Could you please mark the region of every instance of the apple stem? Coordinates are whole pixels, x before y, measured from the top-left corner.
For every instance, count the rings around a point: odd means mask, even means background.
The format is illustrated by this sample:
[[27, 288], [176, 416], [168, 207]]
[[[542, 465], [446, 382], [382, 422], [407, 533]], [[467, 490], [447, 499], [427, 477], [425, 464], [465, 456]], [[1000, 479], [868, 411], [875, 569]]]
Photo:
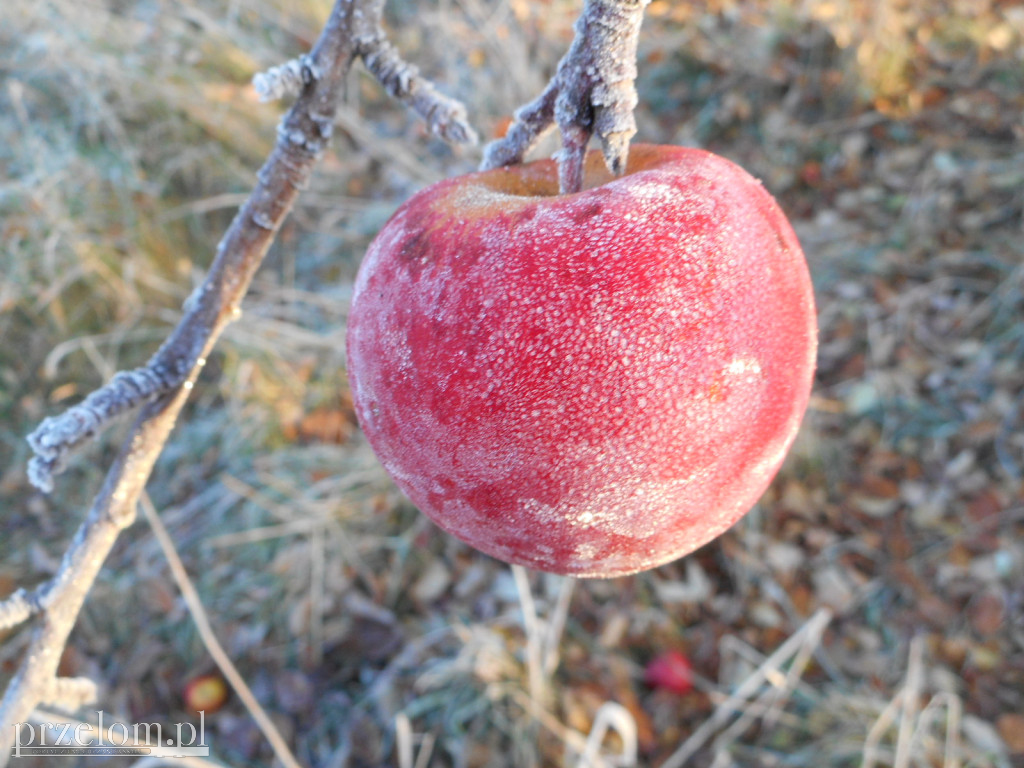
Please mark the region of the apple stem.
[[591, 136], [597, 133], [608, 169], [617, 176], [626, 169], [630, 141], [637, 131], [634, 112], [638, 99], [635, 87], [638, 38], [644, 10], [651, 0], [586, 0], [575, 26], [575, 37], [551, 81], [536, 99], [516, 111], [513, 122], [505, 136], [486, 145], [481, 166], [483, 170], [520, 163], [526, 154], [554, 124], [560, 129], [563, 148], [558, 154], [560, 192], [566, 195], [582, 190], [585, 150]]

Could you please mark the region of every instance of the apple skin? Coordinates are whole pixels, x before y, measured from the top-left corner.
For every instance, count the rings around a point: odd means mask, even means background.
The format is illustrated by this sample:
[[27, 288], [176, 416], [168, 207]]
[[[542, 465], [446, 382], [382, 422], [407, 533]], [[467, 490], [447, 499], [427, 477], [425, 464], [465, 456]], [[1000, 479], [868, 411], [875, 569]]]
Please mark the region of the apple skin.
[[347, 334], [348, 371], [358, 420], [382, 464], [409, 498], [441, 528], [495, 558], [536, 569], [582, 577], [613, 577], [645, 570], [681, 557], [720, 535], [755, 504], [781, 465], [808, 403], [816, 356], [817, 331], [812, 287], [802, 250], [783, 212], [757, 180], [728, 160], [701, 150], [634, 144], [625, 175], [613, 179], [596, 151], [587, 156], [584, 190], [558, 196], [557, 166], [548, 160], [457, 177], [434, 184], [403, 204], [371, 244], [357, 278]]

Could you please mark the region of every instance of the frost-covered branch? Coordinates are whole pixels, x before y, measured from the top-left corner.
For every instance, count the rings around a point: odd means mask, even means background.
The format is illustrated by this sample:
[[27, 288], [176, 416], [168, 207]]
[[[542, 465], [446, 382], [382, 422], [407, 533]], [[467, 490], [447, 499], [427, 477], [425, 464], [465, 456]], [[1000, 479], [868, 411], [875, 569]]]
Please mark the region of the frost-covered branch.
[[489, 144], [485, 149], [482, 170], [520, 163], [530, 149], [554, 123], [561, 132], [562, 149], [559, 155], [560, 190], [565, 194], [581, 190], [583, 160], [590, 137], [596, 134], [601, 143], [606, 163], [613, 174], [620, 175], [626, 166], [630, 141], [637, 131], [633, 112], [638, 101], [635, 88], [637, 44], [644, 11], [651, 0], [585, 0], [583, 11], [575, 26], [575, 38], [551, 81], [539, 97], [516, 112], [514, 121], [504, 137]]
[[[85, 400], [59, 416], [45, 419], [27, 439], [35, 455], [29, 462], [28, 475], [34, 485], [47, 493], [53, 489], [53, 477], [61, 472], [70, 451], [94, 436], [117, 417], [135, 408], [159, 394], [168, 391], [179, 384], [192, 365], [194, 359], [165, 344], [145, 367], [116, 374], [106, 386], [90, 394]], [[163, 357], [171, 357], [166, 363]]]
[[37, 592], [29, 593], [23, 589], [19, 589], [0, 602], [0, 632], [10, 629], [26, 621], [33, 615], [42, 609]]
[[[31, 481], [46, 490], [74, 448], [106, 427], [114, 417], [142, 406], [98, 494], [51, 581], [30, 592], [20, 590], [0, 603], [0, 630], [12, 627], [38, 615], [38, 622], [21, 665], [0, 702], [0, 768], [10, 757], [13, 730], [7, 724], [26, 721], [39, 703], [56, 699], [73, 705], [95, 695], [95, 686], [87, 680], [57, 678], [57, 666], [83, 603], [119, 533], [134, 521], [139, 498], [196, 378], [223, 329], [240, 315], [240, 306], [252, 278], [330, 138], [345, 76], [356, 56], [365, 55], [366, 40], [384, 40], [380, 27], [381, 0], [338, 0], [319, 39], [309, 55], [264, 74], [259, 84], [263, 95], [299, 90], [298, 98], [280, 124], [276, 144], [258, 175], [258, 183], [221, 241], [206, 279], [185, 304], [182, 320], [144, 368], [116, 375], [110, 383], [61, 416], [45, 420], [28, 439], [36, 453], [30, 468]], [[420, 84], [404, 96], [423, 110], [433, 89], [414, 76], [405, 82]], [[437, 98], [440, 107], [425, 113], [458, 114], [454, 103]], [[432, 127], [442, 135], [457, 135], [457, 128], [442, 128], [445, 119], [436, 116]]]
[[261, 101], [266, 102], [299, 95], [304, 87], [315, 80], [319, 76], [312, 59], [309, 55], [304, 54], [283, 64], [270, 69], [253, 77], [252, 84]]
[[[193, 367], [204, 364], [206, 343], [237, 315], [237, 305], [219, 301], [226, 286], [217, 271], [219, 259], [206, 282], [185, 306], [186, 315], [174, 332], [144, 367], [116, 374], [108, 384], [88, 396], [84, 401], [60, 415], [45, 419], [27, 439], [35, 455], [30, 461], [28, 473], [31, 483], [45, 492], [52, 490], [54, 476], [61, 472], [71, 452], [107, 427], [115, 418], [183, 385]], [[354, 58], [361, 58], [389, 94], [399, 100], [423, 118], [432, 134], [452, 143], [475, 143], [478, 137], [468, 122], [464, 105], [443, 95], [410, 64], [402, 59], [387, 38], [382, 26], [383, 0], [357, 0], [344, 4], [349, 24], [345, 53], [347, 70]], [[299, 95], [322, 79], [324, 63], [313, 51], [253, 77], [253, 85], [262, 101]], [[310, 112], [304, 125], [285, 119], [279, 130], [280, 138], [297, 152], [315, 158], [329, 140], [333, 124], [333, 105], [330, 112]], [[239, 217], [246, 217], [254, 230], [272, 239], [285, 212], [265, 196], [262, 205], [253, 205], [255, 194]], [[299, 174], [295, 180], [297, 190], [304, 185], [306, 176]], [[220, 244], [219, 252], [232, 245], [225, 241]]]
[[[422, 118], [432, 134], [450, 143], [473, 144], [478, 143], [478, 137], [468, 121], [466, 110], [463, 104], [442, 94], [431, 82], [420, 75], [417, 67], [404, 60], [388, 39], [381, 25], [384, 0], [371, 0], [365, 4], [364, 11], [369, 19], [368, 32], [356, 41], [356, 53], [362, 60], [369, 72], [375, 76], [389, 95], [402, 102]], [[252, 82], [262, 101], [267, 101], [297, 95], [317, 74], [307, 56], [303, 56], [257, 75]]]
[[402, 59], [395, 48], [382, 33], [360, 41], [359, 51], [368, 70], [375, 76], [390, 95], [406, 104], [424, 120], [431, 133], [450, 143], [477, 143], [478, 137], [468, 122], [465, 107], [458, 101], [444, 96], [427, 80], [420, 76], [418, 68]]
[[478, 137], [468, 122], [465, 107], [458, 101], [445, 96], [436, 89], [431, 82], [420, 75], [418, 68], [402, 59], [395, 47], [389, 42], [381, 24], [384, 0], [370, 0], [368, 11], [374, 14], [372, 30], [357, 41], [357, 52], [370, 73], [374, 75], [389, 95], [399, 100], [419, 115], [426, 123], [431, 133], [450, 143], [477, 143]]

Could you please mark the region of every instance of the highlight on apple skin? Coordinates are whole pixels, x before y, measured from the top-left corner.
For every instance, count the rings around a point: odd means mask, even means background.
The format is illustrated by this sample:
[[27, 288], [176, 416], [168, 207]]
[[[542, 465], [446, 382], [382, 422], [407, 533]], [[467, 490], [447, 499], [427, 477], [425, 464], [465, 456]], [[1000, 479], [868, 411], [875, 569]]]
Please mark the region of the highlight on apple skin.
[[451, 178], [424, 189], [399, 208], [371, 245], [357, 278], [347, 337], [348, 369], [358, 420], [384, 467], [413, 502], [440, 527], [488, 555], [531, 568], [582, 577], [612, 577], [645, 570], [679, 558], [717, 537], [753, 507], [776, 473], [796, 435], [809, 398], [816, 356], [817, 331], [812, 287], [802, 250], [783, 212], [762, 185], [739, 166], [705, 151], [671, 146], [633, 145], [626, 174], [613, 179], [596, 151], [587, 156], [584, 190], [559, 196], [556, 163], [547, 160]]

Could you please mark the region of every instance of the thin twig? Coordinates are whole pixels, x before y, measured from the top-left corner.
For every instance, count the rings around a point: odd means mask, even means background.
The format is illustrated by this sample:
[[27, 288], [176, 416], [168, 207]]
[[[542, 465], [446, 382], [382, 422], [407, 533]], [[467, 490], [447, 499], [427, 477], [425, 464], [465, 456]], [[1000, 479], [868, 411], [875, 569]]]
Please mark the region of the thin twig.
[[583, 752], [580, 757], [577, 768], [599, 768], [608, 762], [599, 757], [601, 747], [609, 728], [613, 728], [620, 736], [622, 744], [620, 754], [614, 758], [614, 765], [624, 768], [637, 765], [638, 739], [636, 720], [628, 709], [615, 702], [607, 701], [597, 711]]
[[[378, 26], [369, 34], [357, 40], [357, 52], [366, 66], [391, 96], [403, 102], [423, 119], [431, 133], [451, 143], [476, 144], [479, 137], [469, 124], [464, 104], [440, 93], [430, 81], [420, 76], [418, 68], [403, 59], [387, 38], [382, 28]], [[317, 77], [309, 58], [304, 55], [256, 76], [252, 82], [262, 102], [299, 94], [304, 86]], [[384, 0], [373, 0], [371, 11], [379, 17]]]
[[19, 589], [0, 603], [0, 631], [10, 629], [22, 623], [42, 609], [36, 592], [30, 593], [23, 589]]
[[861, 764], [861, 768], [873, 768], [880, 759], [881, 750], [880, 745], [882, 738], [895, 721], [903, 700], [905, 693], [902, 688], [886, 705], [868, 731], [865, 738]]
[[306, 54], [254, 76], [252, 82], [260, 101], [266, 102], [288, 97], [294, 97], [299, 95], [304, 87], [318, 78], [319, 74], [311, 57]]
[[291, 752], [279, 730], [262, 707], [220, 643], [211, 625], [198, 593], [189, 577], [173, 542], [148, 495], [143, 494], [141, 504], [144, 514], [167, 561], [174, 579], [180, 591], [203, 643], [213, 660], [246, 708], [271, 746], [278, 760], [287, 768], [300, 768], [300, 764]]
[[718, 706], [712, 716], [706, 721], [662, 764], [661, 768], [682, 768], [697, 750], [740, 709], [740, 705], [756, 695], [763, 685], [775, 676], [782, 677], [781, 667], [800, 652], [801, 648], [817, 645], [832, 617], [828, 610], [820, 609], [798, 630], [764, 661], [762, 665], [739, 686], [736, 691]]
[[526, 637], [526, 663], [528, 674], [530, 696], [542, 706], [544, 698], [544, 678], [542, 656], [542, 640], [536, 608], [526, 569], [518, 565], [512, 565], [511, 569], [522, 609], [524, 630]]
[[946, 691], [935, 694], [922, 709], [918, 719], [916, 738], [924, 738], [924, 732], [930, 727], [932, 714], [942, 708], [946, 709], [945, 726], [945, 737], [943, 741], [943, 768], [960, 768], [962, 747], [960, 738], [961, 734], [963, 711], [963, 704], [961, 698], [954, 693]]
[[[450, 143], [467, 144], [476, 144], [479, 138], [468, 122], [465, 108], [459, 101], [446, 97], [437, 90], [430, 81], [420, 76], [418, 68], [402, 59], [379, 25], [371, 33], [359, 39], [357, 50], [368, 70], [372, 73], [391, 96], [403, 102], [423, 119], [431, 133]], [[373, 11], [379, 16], [382, 11], [384, 0], [372, 0]]]
[[396, 745], [395, 750], [398, 761], [398, 768], [413, 768], [414, 759], [413, 733], [409, 718], [404, 712], [400, 712], [395, 718], [395, 735]]
[[917, 723], [920, 706], [920, 699], [924, 682], [924, 668], [923, 663], [924, 641], [923, 635], [912, 638], [908, 658], [908, 670], [904, 688], [904, 693], [898, 735], [894, 768], [908, 768], [913, 754], [912, 745]]
[[[534, 716], [528, 726], [529, 743], [535, 746], [537, 742], [537, 723], [536, 712], [544, 709], [547, 689], [543, 667], [541, 626], [537, 613], [527, 570], [518, 564], [511, 567], [523, 615], [523, 626], [526, 639], [526, 665], [528, 677], [529, 696], [534, 705], [530, 711]], [[531, 765], [537, 762], [536, 755], [526, 761]]]
[[903, 686], [882, 711], [867, 733], [865, 741], [861, 768], [872, 768], [879, 760], [881, 740], [898, 719], [896, 751], [893, 760], [893, 768], [906, 768], [911, 761], [914, 737], [919, 724], [920, 698], [924, 680], [923, 656], [924, 648], [923, 638], [915, 637], [911, 642], [908, 657], [908, 672]]
[[544, 639], [542, 656], [543, 662], [542, 668], [545, 676], [549, 677], [554, 674], [559, 662], [559, 649], [567, 618], [572, 596], [577, 581], [576, 577], [564, 576], [561, 581], [555, 607], [550, 617]]

